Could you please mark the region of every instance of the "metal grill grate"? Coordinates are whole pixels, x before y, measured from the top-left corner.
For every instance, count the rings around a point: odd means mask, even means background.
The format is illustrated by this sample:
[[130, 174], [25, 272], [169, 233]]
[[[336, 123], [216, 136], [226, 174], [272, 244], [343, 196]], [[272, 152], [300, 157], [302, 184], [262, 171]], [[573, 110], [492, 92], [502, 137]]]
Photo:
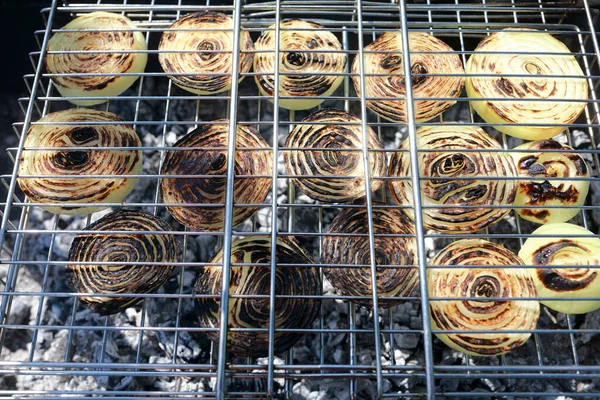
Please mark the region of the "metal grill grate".
[[[426, 289], [406, 303], [387, 309], [357, 307], [327, 286], [322, 288], [321, 317], [290, 352], [257, 359], [227, 357], [225, 340], [220, 347], [209, 344], [193, 317], [193, 298], [188, 281], [222, 244], [227, 252], [234, 236], [247, 234], [294, 235], [312, 252], [319, 268], [321, 242], [334, 213], [348, 206], [309, 202], [295, 189], [283, 167], [273, 173], [273, 196], [249, 222], [237, 228], [228, 224], [221, 234], [188, 231], [169, 219], [185, 250], [177, 273], [157, 294], [148, 294], [137, 313], [126, 312], [104, 318], [88, 312], [64, 284], [65, 246], [93, 217], [51, 216], [28, 202], [18, 190], [16, 165], [12, 174], [2, 176], [4, 206], [0, 239], [2, 244], [0, 326], [0, 374], [6, 374], [0, 386], [0, 396], [100, 396], [113, 399], [129, 396], [169, 397], [186, 396], [255, 398], [259, 397], [294, 398], [349, 398], [556, 398], [600, 398], [597, 312], [582, 316], [567, 316], [546, 310], [529, 343], [504, 356], [481, 359], [453, 353], [431, 335]], [[158, 191], [159, 166], [176, 137], [202, 122], [223, 118], [255, 126], [272, 146], [274, 160], [281, 162], [281, 138], [310, 112], [279, 110], [258, 94], [251, 72], [226, 95], [193, 96], [174, 86], [156, 63], [158, 39], [166, 27], [186, 13], [209, 9], [233, 16], [236, 36], [241, 28], [250, 31], [254, 39], [269, 26], [285, 18], [302, 18], [320, 23], [339, 37], [350, 60], [386, 29], [432, 32], [457, 50], [464, 64], [478, 43], [487, 34], [504, 28], [527, 27], [548, 31], [566, 43], [584, 69], [590, 85], [590, 99], [581, 118], [559, 137], [582, 153], [591, 168], [592, 187], [597, 186], [599, 167], [597, 149], [599, 114], [597, 99], [599, 46], [596, 31], [598, 12], [585, 1], [477, 2], [404, 2], [324, 0], [319, 2], [236, 0], [234, 4], [167, 0], [84, 3], [53, 1], [50, 7], [41, 11], [48, 25], [36, 33], [40, 49], [30, 54], [35, 73], [24, 75], [31, 96], [19, 100], [24, 120], [13, 124], [20, 144], [7, 150], [12, 160], [18, 160], [23, 150], [23, 132], [45, 114], [73, 106], [58, 95], [43, 64], [45, 44], [52, 33], [76, 15], [98, 10], [124, 13], [137, 24], [149, 44], [149, 67], [132, 88], [98, 108], [113, 111], [132, 124], [141, 137], [146, 161], [139, 189], [128, 200], [127, 207], [143, 209], [168, 217]], [[451, 235], [429, 232], [416, 225], [422, 283], [428, 258], [453, 239], [469, 236], [484, 237], [516, 250], [535, 227], [512, 214], [478, 235]], [[351, 84], [349, 66], [342, 86], [321, 106], [342, 108], [362, 117], [363, 128], [372, 126], [391, 153], [401, 138], [416, 137], [414, 117], [406, 125], [385, 122], [366, 109], [365, 96], [357, 96]], [[471, 111], [466, 96], [439, 118], [424, 125], [456, 120], [494, 130]], [[599, 220], [593, 194], [576, 220], [579, 225], [597, 231]], [[375, 199], [386, 200], [386, 192], [380, 191], [366, 198], [370, 214]], [[513, 147], [506, 136], [496, 135], [506, 149]], [[24, 317], [22, 303], [29, 304], [31, 311]], [[231, 221], [231, 200], [224, 204]], [[414, 98], [408, 89], [408, 102]], [[234, 151], [233, 140], [227, 151]], [[225, 177], [232, 182], [232, 171]]]

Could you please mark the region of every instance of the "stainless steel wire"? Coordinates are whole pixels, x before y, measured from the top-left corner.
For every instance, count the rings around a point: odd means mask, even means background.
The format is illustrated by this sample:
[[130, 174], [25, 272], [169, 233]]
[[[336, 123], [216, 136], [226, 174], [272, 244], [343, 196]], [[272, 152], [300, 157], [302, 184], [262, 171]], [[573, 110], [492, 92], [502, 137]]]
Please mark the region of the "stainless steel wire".
[[[42, 11], [47, 27], [35, 32], [39, 47], [30, 53], [34, 73], [23, 72], [29, 95], [18, 100], [24, 116], [13, 125], [20, 144], [7, 150], [14, 164], [12, 173], [0, 176], [6, 189], [0, 231], [0, 298], [0, 374], [13, 377], [23, 386], [0, 387], [0, 397], [97, 397], [121, 399], [126, 397], [301, 398], [300, 388], [339, 398], [547, 398], [598, 398], [599, 357], [591, 358], [600, 329], [581, 318], [548, 312], [526, 346], [504, 356], [487, 359], [453, 354], [436, 339], [429, 318], [429, 301], [450, 299], [430, 297], [425, 282], [429, 258], [451, 240], [476, 236], [517, 248], [532, 234], [532, 225], [512, 213], [497, 226], [476, 234], [439, 234], [422, 227], [420, 191], [414, 190], [420, 293], [403, 305], [384, 310], [376, 306], [387, 297], [379, 295], [375, 278], [371, 283], [373, 309], [351, 303], [358, 298], [340, 295], [327, 285], [321, 255], [323, 237], [336, 210], [364, 206], [368, 211], [369, 262], [359, 266], [376, 271], [375, 239], [386, 235], [374, 233], [373, 211], [379, 208], [402, 209], [410, 206], [395, 206], [384, 189], [371, 194], [371, 179], [365, 179], [366, 205], [310, 203], [293, 184], [292, 178], [301, 178], [275, 167], [271, 175], [272, 189], [266, 204], [238, 204], [233, 197], [233, 181], [245, 177], [234, 172], [236, 122], [255, 126], [270, 142], [273, 165], [280, 166], [283, 152], [294, 150], [281, 144], [281, 137], [300, 124], [307, 112], [285, 110], [278, 105], [285, 97], [274, 91], [272, 106], [254, 87], [255, 72], [239, 72], [239, 32], [247, 30], [255, 38], [272, 24], [278, 39], [281, 19], [298, 18], [316, 21], [338, 36], [349, 59], [342, 86], [319, 107], [335, 106], [360, 116], [364, 145], [353, 150], [360, 153], [365, 168], [369, 163], [366, 129], [372, 127], [386, 146], [388, 156], [397, 151], [397, 140], [412, 137], [410, 151], [413, 170], [417, 169], [416, 129], [420, 126], [444, 124], [453, 118], [492, 131], [492, 124], [486, 124], [472, 111], [465, 96], [441, 117], [427, 123], [415, 123], [412, 101], [422, 99], [413, 95], [410, 77], [416, 76], [405, 63], [408, 124], [396, 124], [381, 120], [366, 107], [363, 47], [388, 29], [401, 30], [407, 48], [407, 31], [428, 32], [449, 42], [465, 64], [480, 39], [501, 29], [526, 27], [544, 30], [565, 39], [584, 70], [591, 91], [583, 115], [560, 138], [576, 148], [583, 139], [587, 147], [575, 150], [589, 161], [592, 186], [600, 182], [597, 144], [600, 125], [600, 108], [596, 90], [600, 84], [600, 48], [597, 35], [598, 11], [586, 1], [466, 1], [412, 1], [323, 0], [319, 2], [288, 0], [262, 1], [110, 0], [53, 2]], [[217, 96], [195, 96], [178, 89], [158, 67], [149, 67], [125, 95], [105, 98], [109, 102], [97, 108], [122, 113], [141, 136], [153, 136], [140, 148], [154, 164], [137, 177], [149, 187], [147, 197], [126, 203], [126, 207], [150, 209], [155, 215], [167, 215], [159, 190], [161, 167], [167, 151], [173, 150], [173, 137], [201, 124], [224, 117], [229, 120], [228, 155], [227, 190], [223, 206], [226, 222], [222, 232], [197, 232], [174, 226], [171, 232], [181, 240], [183, 251], [171, 289], [137, 296], [143, 299], [133, 322], [124, 323], [121, 315], [94, 318], [80, 303], [81, 293], [70, 293], [54, 280], [66, 266], [60, 247], [95, 217], [49, 217], [19, 192], [17, 182], [19, 163], [24, 150], [25, 134], [44, 114], [71, 107], [58, 93], [44, 65], [47, 41], [64, 23], [77, 15], [99, 10], [121, 13], [132, 19], [145, 36], [149, 58], [157, 57], [157, 40], [173, 21], [192, 11], [215, 10], [231, 15], [234, 21], [233, 82], [245, 78], [228, 92]], [[323, 284], [317, 296], [298, 297], [297, 301], [321, 299], [320, 314], [313, 327], [305, 329], [276, 329], [274, 310], [279, 300], [290, 296], [276, 295], [276, 270], [290, 266], [275, 263], [275, 245], [279, 236], [294, 236], [311, 248]], [[229, 290], [229, 273], [233, 264], [229, 257], [233, 240], [242, 235], [269, 236], [273, 248], [270, 262], [261, 266], [270, 270], [269, 294], [261, 296], [233, 295]], [[241, 330], [228, 325], [229, 300], [243, 298], [265, 299], [269, 303], [268, 355], [258, 359], [233, 357], [227, 353], [229, 333]], [[188, 277], [211, 262], [195, 253], [213, 254], [217, 247], [224, 247], [222, 296], [192, 294]], [[212, 296], [220, 299], [220, 327], [208, 329], [189, 322], [187, 311], [195, 299]], [[202, 343], [206, 355], [184, 360], [179, 353], [190, 339], [197, 340], [209, 331], [219, 332], [219, 344]], [[304, 333], [306, 338], [285, 354], [276, 354], [273, 339], [278, 331]], [[588, 201], [575, 221], [587, 229], [598, 230], [598, 205]], [[87, 386], [48, 386], [47, 391], [26, 383], [28, 379], [94, 381]], [[231, 226], [234, 207], [260, 207], [249, 225]], [[16, 322], [14, 300], [33, 300], [30, 319]], [[64, 356], [47, 361], [48, 340], [57, 340], [64, 334]], [[357, 96], [351, 84], [350, 60], [359, 56], [361, 96]], [[131, 356], [115, 357], [115, 337], [120, 335], [130, 340]], [[15, 356], [9, 341], [16, 333], [27, 337], [25, 356]], [[171, 321], [157, 321], [157, 305], [172, 304]], [[22, 285], [22, 278], [38, 270], [37, 290]], [[30, 248], [47, 239], [41, 258], [32, 260]], [[417, 337], [415, 346], [402, 347], [401, 337]], [[512, 147], [510, 138], [497, 134], [505, 150]], [[173, 379], [170, 389], [158, 389], [156, 382]], [[415, 189], [425, 178], [415, 175], [410, 178]], [[284, 74], [274, 69], [275, 88]], [[135, 384], [121, 386], [120, 378], [135, 380]], [[85, 343], [93, 334], [98, 343]], [[552, 348], [556, 341], [565, 354]], [[280, 49], [276, 45], [274, 58], [279, 59]], [[147, 355], [147, 348], [156, 349], [156, 354]], [[87, 359], [81, 351], [95, 353]], [[482, 391], [466, 392], [465, 386]], [[113, 202], [113, 210], [124, 206]]]

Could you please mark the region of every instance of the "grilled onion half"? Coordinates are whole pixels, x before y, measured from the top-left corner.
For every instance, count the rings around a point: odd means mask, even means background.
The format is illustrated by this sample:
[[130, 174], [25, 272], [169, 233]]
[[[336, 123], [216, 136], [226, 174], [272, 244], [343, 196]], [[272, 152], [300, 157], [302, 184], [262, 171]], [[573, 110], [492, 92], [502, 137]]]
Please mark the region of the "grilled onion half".
[[[464, 82], [464, 69], [460, 58], [449, 45], [429, 34], [412, 32], [408, 34], [410, 51], [411, 73], [419, 75], [411, 76], [413, 96], [426, 99], [414, 100], [415, 120], [421, 122], [431, 120], [456, 103], [452, 98], [459, 98]], [[366, 101], [367, 107], [386, 120], [397, 122], [406, 122], [406, 83], [404, 73], [403, 60], [402, 37], [400, 32], [386, 32], [364, 48], [365, 98], [379, 98]], [[352, 78], [357, 95], [361, 97], [360, 76], [360, 55], [356, 55], [352, 65]]]
[[[485, 228], [503, 218], [510, 210], [514, 202], [516, 191], [516, 181], [504, 177], [515, 177], [517, 173], [512, 158], [503, 152], [499, 143], [478, 127], [455, 124], [450, 125], [421, 127], [417, 132], [422, 202], [423, 207], [445, 206], [448, 208], [423, 208], [424, 226], [444, 233], [461, 232], [474, 232]], [[407, 178], [411, 173], [410, 168], [409, 143], [407, 138], [400, 147], [401, 152], [394, 153], [390, 160], [389, 176], [403, 178], [388, 181], [393, 196], [399, 205], [414, 205], [411, 181]], [[403, 211], [414, 221], [414, 209], [405, 207]]]
[[[100, 203], [120, 203], [128, 196], [138, 182], [138, 178], [126, 175], [139, 175], [142, 171], [142, 160], [141, 141], [131, 126], [120, 124], [122, 120], [114, 114], [107, 112], [81, 108], [56, 112], [47, 115], [31, 126], [27, 132], [19, 167], [17, 181], [22, 191], [35, 203], [44, 203], [43, 208], [51, 212], [75, 215], [85, 215], [107, 208]], [[78, 149], [78, 147], [125, 147], [125, 149], [103, 150]], [[98, 206], [85, 207], [81, 204], [99, 203]], [[82, 175], [91, 175], [91, 177], [79, 177]]]
[[[68, 284], [74, 292], [90, 294], [78, 299], [94, 312], [106, 315], [119, 312], [141, 301], [140, 297], [118, 297], [119, 294], [140, 294], [153, 293], [167, 281], [175, 267], [159, 263], [177, 263], [179, 247], [174, 235], [162, 233], [173, 229], [163, 220], [145, 212], [124, 209], [107, 215], [87, 227], [75, 237], [69, 251], [68, 260], [71, 264], [67, 264], [66, 268]], [[94, 296], [94, 294], [110, 294], [118, 296]], [[106, 231], [119, 231], [124, 233], [106, 233]], [[78, 264], [92, 261], [95, 264]]]
[[[161, 170], [162, 179], [160, 187], [163, 201], [168, 204], [167, 209], [176, 220], [185, 226], [200, 231], [223, 231], [225, 214], [224, 207], [227, 182], [227, 146], [229, 131], [229, 123], [224, 119], [200, 126], [175, 143], [174, 147], [183, 148], [168, 151]], [[264, 176], [271, 176], [273, 167], [271, 153], [266, 142], [253, 127], [238, 124], [236, 137], [235, 166], [235, 177], [233, 183], [234, 204], [260, 204], [264, 202], [271, 186], [271, 178]], [[259, 208], [247, 206], [235, 206], [233, 212], [233, 227], [254, 214]], [[169, 175], [182, 175], [178, 177], [169, 177]]]
[[[600, 308], [600, 279], [598, 266], [600, 266], [600, 238], [584, 228], [573, 224], [565, 223], [545, 224], [535, 230], [522, 246], [519, 255], [527, 265], [541, 265], [534, 273], [534, 279], [539, 297], [557, 300], [540, 300], [541, 303], [556, 311], [571, 314], [581, 314], [593, 311]], [[597, 300], [576, 300], [579, 298], [594, 298]]]
[[307, 21], [295, 19], [287, 19], [280, 23], [279, 53], [280, 59], [276, 67], [275, 62], [275, 48], [277, 41], [275, 34], [275, 24], [263, 32], [255, 44], [256, 52], [254, 58], [254, 70], [257, 74], [255, 80], [261, 94], [268, 97], [269, 101], [273, 102], [274, 89], [275, 69], [279, 69], [279, 96], [289, 96], [294, 98], [280, 98], [278, 103], [280, 107], [292, 110], [302, 110], [316, 107], [335, 91], [343, 80], [343, 75], [334, 75], [345, 72], [347, 58], [337, 37], [319, 24]]
[[[486, 330], [492, 333], [471, 332], [435, 334], [450, 347], [470, 355], [485, 356], [500, 355], [524, 344], [530, 336], [531, 332], [502, 332], [508, 330], [517, 331], [522, 330], [529, 331], [535, 329], [539, 317], [540, 309], [538, 301], [530, 298], [536, 298], [535, 286], [531, 274], [527, 269], [513, 267], [524, 264], [519, 257], [500, 245], [479, 239], [463, 239], [455, 242], [447, 246], [431, 261], [427, 278], [429, 296], [433, 298], [464, 298], [460, 300], [430, 300], [430, 316], [433, 329], [448, 331], [469, 331]], [[503, 298], [517, 298], [525, 300], [500, 300]], [[463, 265], [472, 267], [459, 268]]]
[[588, 96], [588, 84], [584, 74], [576, 59], [570, 52], [567, 46], [549, 34], [529, 29], [512, 29], [493, 33], [481, 41], [467, 62], [466, 71], [466, 90], [472, 106], [485, 122], [492, 124], [507, 124], [495, 126], [496, 129], [508, 135], [527, 140], [538, 140], [549, 139], [565, 130], [567, 126], [559, 126], [575, 122], [585, 107]]
[[[144, 73], [147, 61], [147, 48], [145, 38], [132, 21], [123, 15], [99, 11], [90, 13], [76, 18], [62, 28], [68, 32], [57, 31], [48, 42], [45, 64], [49, 73], [58, 75], [51, 78], [61, 95], [67, 97], [103, 97], [90, 100], [68, 99], [72, 103], [82, 106], [88, 106], [106, 102], [105, 96], [118, 96], [130, 87], [140, 76], [134, 75], [119, 75], [126, 74]], [[137, 51], [131, 53], [126, 51]]]
[[[378, 301], [380, 306], [389, 307], [402, 301], [404, 297], [415, 296], [419, 282], [416, 264], [416, 246], [414, 225], [399, 209], [373, 208], [373, 233], [380, 236], [374, 237], [375, 253], [377, 268], [376, 278], [377, 284], [377, 293], [379, 297], [392, 297]], [[322, 249], [322, 263], [327, 264], [346, 264], [342, 266], [324, 269], [327, 278], [336, 289], [345, 296], [360, 296], [363, 298], [350, 300], [362, 305], [372, 306], [371, 267], [354, 268], [345, 265], [370, 265], [370, 250], [368, 234], [368, 217], [366, 208], [346, 208], [336, 216], [323, 240]], [[375, 206], [383, 205], [375, 202]]]
[[[292, 180], [299, 188], [311, 198], [326, 202], [346, 202], [365, 195], [365, 171], [362, 153], [363, 134], [359, 118], [344, 111], [333, 109], [325, 109], [314, 113], [303, 119], [301, 124], [296, 125], [287, 138], [285, 146], [291, 148], [283, 153], [288, 173], [295, 176]], [[383, 184], [382, 180], [372, 178], [385, 176], [387, 161], [383, 146], [372, 129], [367, 127], [371, 188], [374, 192]]]
[[[220, 12], [204, 11], [196, 13], [189, 14], [173, 23], [163, 34], [159, 46], [159, 61], [164, 71], [171, 74], [169, 78], [178, 86], [190, 92], [201, 95], [211, 95], [229, 90], [232, 84], [233, 44], [234, 22], [232, 18]], [[253, 43], [248, 31], [242, 30], [240, 40], [239, 74], [244, 74], [250, 70], [253, 60]], [[239, 82], [244, 78], [240, 75]]]
[[[301, 337], [302, 333], [284, 332], [278, 329], [306, 329], [311, 327], [319, 312], [320, 302], [319, 298], [294, 298], [294, 296], [319, 296], [321, 282], [317, 268], [312, 266], [312, 260], [306, 252], [292, 237], [277, 237], [276, 263], [285, 265], [277, 265], [275, 273], [276, 284], [275, 295], [290, 297], [277, 298], [274, 309], [270, 311], [269, 298], [251, 297], [270, 295], [271, 263], [271, 238], [257, 236], [233, 241], [231, 251], [231, 270], [229, 295], [243, 295], [249, 297], [229, 297], [229, 328], [227, 340], [227, 351], [239, 356], [259, 357], [267, 355], [269, 343], [268, 333], [270, 312], [275, 313], [275, 327], [274, 348], [276, 353], [283, 352], [293, 346]], [[205, 266], [198, 276], [194, 288], [196, 294], [220, 295], [222, 291], [222, 266]], [[220, 316], [219, 312], [220, 298], [198, 297], [196, 301], [201, 327], [218, 328]], [[219, 331], [206, 331], [207, 336], [214, 342], [219, 342]], [[211, 263], [223, 263], [223, 253], [222, 249], [212, 258]]]
[[[569, 178], [589, 178], [589, 172], [585, 160], [579, 155], [573, 152], [572, 148], [552, 140], [544, 140], [533, 142], [527, 142], [515, 148], [515, 150], [526, 150], [532, 152], [511, 152], [520, 176], [531, 180], [519, 180], [514, 206], [538, 206], [542, 208], [516, 208], [518, 214], [524, 219], [538, 223], [559, 223], [568, 221], [576, 215], [585, 201], [590, 185], [589, 180], [569, 180]], [[544, 206], [562, 206], [558, 208], [544, 208]], [[559, 180], [555, 178], [565, 178]]]

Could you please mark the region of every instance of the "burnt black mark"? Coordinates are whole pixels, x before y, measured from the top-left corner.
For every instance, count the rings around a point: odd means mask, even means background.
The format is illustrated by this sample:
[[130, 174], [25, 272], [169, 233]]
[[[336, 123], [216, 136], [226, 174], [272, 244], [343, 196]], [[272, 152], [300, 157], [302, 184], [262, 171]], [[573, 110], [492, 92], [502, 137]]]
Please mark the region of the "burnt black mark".
[[533, 163], [529, 166], [528, 170], [530, 175], [545, 175], [547, 171], [546, 170], [544, 166], [538, 163]]
[[[551, 268], [537, 268], [537, 276], [546, 288], [559, 292], [580, 290], [585, 288], [596, 279], [597, 273], [598, 272], [594, 271], [586, 275], [567, 277], [561, 275], [558, 270]], [[553, 243], [542, 248], [534, 255], [534, 262], [537, 264], [547, 264], [552, 257], [554, 253], [566, 247], [574, 247], [583, 248], [570, 240], [561, 240], [563, 241]]]
[[80, 166], [85, 165], [89, 160], [89, 153], [84, 151], [69, 151], [67, 152], [60, 152], [56, 154], [54, 158], [56, 163], [62, 168], [67, 169], [73, 169]]
[[443, 169], [446, 170], [455, 170], [459, 169], [463, 167], [465, 162], [464, 157], [463, 155], [459, 154], [453, 154], [452, 156], [445, 159], [443, 165]]
[[203, 11], [191, 14], [190, 14], [175, 23], [179, 26], [183, 24], [187, 21], [197, 24], [210, 23], [222, 23], [228, 21], [230, 18], [225, 14], [220, 12], [210, 11]]
[[533, 258], [534, 264], [539, 265], [548, 265], [554, 254], [562, 249], [566, 247], [575, 247], [583, 250], [587, 250], [575, 242], [571, 240], [566, 239], [562, 239], [541, 247], [536, 251]]
[[[105, 88], [111, 83], [115, 81], [117, 77], [113, 77], [109, 77], [109, 79], [97, 84], [93, 84], [87, 85], [84, 87], [84, 91], [90, 91], [101, 90]], [[127, 68], [126, 72], [129, 68]]]
[[511, 116], [506, 114], [501, 108], [495, 105], [493, 101], [489, 101], [486, 103], [489, 108], [503, 120], [507, 122], [511, 122], [515, 123], [518, 122], [514, 120]]
[[552, 140], [543, 140], [539, 142], [538, 143], [536, 147], [540, 149], [541, 150], [558, 150], [563, 149], [563, 147], [559, 142]]
[[550, 214], [548, 210], [539, 210], [525, 209], [521, 209], [520, 211], [522, 215], [527, 216], [529, 216], [541, 221], [546, 221]]
[[380, 64], [381, 67], [385, 69], [391, 69], [400, 67], [402, 64], [402, 57], [398, 55], [390, 55], [383, 58]]
[[516, 89], [512, 83], [508, 80], [504, 78], [500, 78], [496, 85], [503, 92], [511, 96], [517, 96], [518, 91], [517, 93]]
[[219, 171], [223, 168], [224, 168], [226, 161], [226, 156], [222, 153], [218, 153], [215, 158], [211, 161], [211, 169]]
[[565, 185], [562, 183], [555, 187], [547, 180], [541, 183], [533, 182], [528, 182], [521, 185], [529, 199], [527, 202], [528, 205], [542, 204], [549, 200], [556, 199], [560, 200], [562, 202], [567, 202], [569, 203], [578, 201], [579, 191], [572, 185], [569, 186], [567, 190], [563, 190]]
[[203, 41], [197, 46], [197, 50], [204, 51], [210, 51], [215, 50], [215, 46], [213, 42], [209, 41]]
[[422, 75], [428, 73], [427, 67], [424, 65], [420, 63], [416, 63], [411, 66], [411, 79], [413, 86], [417, 86], [425, 81], [427, 77]]
[[89, 142], [93, 140], [97, 140], [98, 136], [98, 132], [94, 128], [88, 127], [81, 127], [83, 128], [78, 128], [70, 132], [70, 137], [74, 143], [79, 144], [83, 144]]
[[296, 66], [302, 66], [305, 62], [305, 57], [303, 53], [297, 52], [291, 52], [286, 55], [286, 59], [289, 64]]

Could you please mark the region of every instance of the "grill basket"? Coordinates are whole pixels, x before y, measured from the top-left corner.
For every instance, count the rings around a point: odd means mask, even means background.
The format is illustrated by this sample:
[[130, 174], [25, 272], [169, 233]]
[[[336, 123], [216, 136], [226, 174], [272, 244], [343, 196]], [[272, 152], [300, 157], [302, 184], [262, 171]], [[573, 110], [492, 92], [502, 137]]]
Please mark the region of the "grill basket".
[[[157, 63], [158, 42], [166, 27], [185, 14], [203, 10], [221, 11], [236, 20], [234, 34], [247, 29], [255, 40], [267, 27], [289, 17], [319, 22], [339, 38], [350, 59], [363, 56], [362, 48], [386, 30], [429, 32], [447, 42], [465, 62], [485, 35], [506, 28], [532, 28], [549, 32], [567, 44], [584, 71], [590, 87], [589, 100], [581, 117], [557, 138], [576, 149], [590, 166], [591, 193], [574, 222], [597, 233], [600, 222], [597, 149], [599, 114], [597, 97], [600, 51], [596, 32], [598, 12], [588, 1], [431, 1], [399, 2], [349, 0], [295, 1], [237, 1], [139, 0], [116, 2], [54, 2], [41, 12], [47, 27], [34, 33], [40, 47], [30, 54], [34, 72], [23, 76], [30, 95], [18, 100], [24, 115], [14, 126], [18, 144], [8, 149], [14, 172], [2, 176], [2, 206], [0, 285], [0, 397], [161, 397], [333, 399], [359, 398], [485, 398], [489, 399], [574, 398], [600, 398], [600, 320], [598, 312], [581, 315], [563, 315], [542, 307], [540, 321], [530, 340], [522, 347], [499, 357], [472, 357], [450, 350], [433, 335], [428, 308], [429, 297], [423, 286], [428, 260], [451, 241], [466, 237], [482, 237], [517, 251], [536, 226], [517, 217], [514, 211], [486, 231], [475, 234], [441, 234], [416, 226], [421, 293], [389, 309], [356, 306], [322, 279], [320, 317], [291, 350], [259, 359], [228, 355], [225, 340], [220, 346], [209, 343], [195, 316], [191, 281], [220, 246], [230, 247], [232, 238], [250, 235], [293, 235], [312, 255], [323, 279], [320, 247], [333, 217], [342, 209], [356, 205], [315, 203], [294, 187], [282, 163], [286, 133], [313, 110], [293, 112], [278, 108], [258, 94], [252, 70], [229, 92], [212, 96], [194, 96], [173, 85]], [[41, 116], [73, 106], [58, 94], [44, 65], [45, 45], [53, 33], [77, 15], [98, 10], [122, 13], [134, 21], [147, 39], [149, 64], [139, 80], [124, 94], [94, 108], [114, 112], [133, 125], [143, 142], [144, 166], [140, 182], [125, 204], [112, 204], [113, 209], [125, 207], [148, 211], [168, 220], [183, 249], [176, 273], [156, 294], [138, 295], [144, 299], [140, 306], [105, 318], [86, 309], [65, 284], [65, 263], [71, 239], [102, 212], [89, 217], [55, 216], [30, 203], [18, 189], [16, 163], [23, 151], [23, 135]], [[272, 175], [274, 191], [252, 219], [237, 227], [229, 225], [220, 233], [189, 231], [170, 218], [158, 190], [160, 164], [176, 139], [201, 123], [222, 118], [256, 127], [271, 146], [278, 167]], [[356, 96], [348, 66], [342, 86], [320, 106], [334, 107], [354, 113], [377, 132], [390, 156], [404, 138], [413, 137], [418, 126], [454, 121], [481, 126], [508, 149], [521, 142], [498, 133], [471, 110], [465, 95], [441, 117], [424, 124], [386, 122], [367, 109], [364, 95]], [[371, 213], [376, 200], [398, 208], [384, 188], [367, 197], [365, 206]], [[231, 189], [234, 172], [224, 177]], [[243, 207], [229, 200], [222, 207]], [[410, 89], [406, 100], [414, 100]], [[376, 239], [370, 230], [370, 243]], [[224, 269], [231, 268], [226, 258]]]

